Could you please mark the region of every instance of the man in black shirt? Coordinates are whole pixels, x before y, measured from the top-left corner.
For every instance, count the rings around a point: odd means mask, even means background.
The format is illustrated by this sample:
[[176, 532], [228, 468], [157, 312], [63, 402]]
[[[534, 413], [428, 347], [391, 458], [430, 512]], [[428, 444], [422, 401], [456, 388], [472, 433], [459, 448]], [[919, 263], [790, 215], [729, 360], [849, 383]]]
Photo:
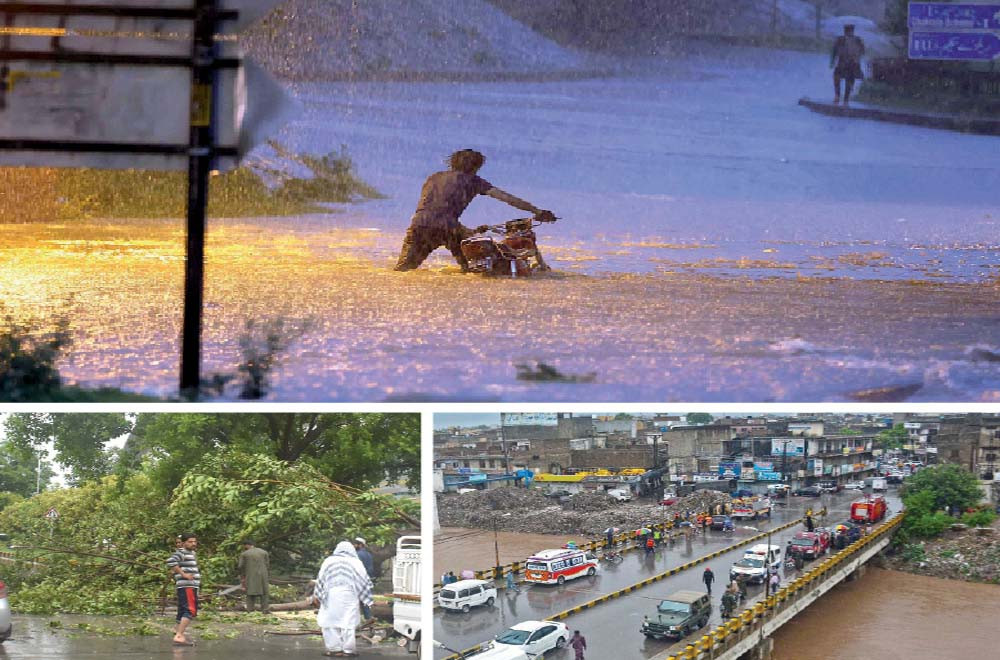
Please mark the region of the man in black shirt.
[[844, 24], [844, 34], [836, 39], [831, 54], [830, 66], [835, 68], [833, 75], [835, 92], [834, 103], [839, 103], [841, 98], [840, 87], [840, 80], [844, 79], [843, 105], [848, 105], [855, 79], [862, 79], [861, 58], [864, 54], [865, 50], [862, 40], [854, 34], [855, 26], [851, 24]]
[[495, 187], [476, 174], [486, 160], [482, 153], [468, 148], [454, 153], [448, 158], [449, 170], [432, 174], [424, 183], [418, 205], [405, 236], [395, 271], [406, 271], [416, 269], [432, 251], [441, 246], [447, 247], [464, 272], [469, 266], [461, 250], [461, 242], [470, 235], [486, 230], [486, 226], [480, 226], [475, 231], [459, 223], [459, 217], [477, 195], [486, 195], [537, 216], [554, 219], [554, 215]]

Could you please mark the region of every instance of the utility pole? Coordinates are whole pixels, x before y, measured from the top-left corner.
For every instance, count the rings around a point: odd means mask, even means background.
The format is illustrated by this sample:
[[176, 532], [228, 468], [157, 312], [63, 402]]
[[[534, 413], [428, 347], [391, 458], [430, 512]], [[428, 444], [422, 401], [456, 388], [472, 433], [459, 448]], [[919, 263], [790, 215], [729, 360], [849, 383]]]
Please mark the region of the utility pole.
[[36, 482], [36, 495], [40, 493], [40, 484], [41, 468], [42, 456], [40, 450], [37, 454]]
[[502, 449], [504, 456], [505, 475], [510, 476], [510, 469], [509, 454], [505, 434], [505, 422], [506, 414], [501, 412], [500, 417], [500, 437]]
[[495, 567], [499, 568], [501, 564], [500, 563], [498, 543], [498, 534], [497, 517], [495, 514], [493, 517], [493, 525], [495, 548]]

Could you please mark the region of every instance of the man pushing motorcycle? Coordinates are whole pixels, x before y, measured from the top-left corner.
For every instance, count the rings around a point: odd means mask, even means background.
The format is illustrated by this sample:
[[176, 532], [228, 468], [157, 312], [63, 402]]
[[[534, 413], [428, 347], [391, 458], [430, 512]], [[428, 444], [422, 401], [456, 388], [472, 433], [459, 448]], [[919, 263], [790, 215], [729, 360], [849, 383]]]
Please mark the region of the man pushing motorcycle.
[[[461, 241], [474, 234], [486, 231], [490, 226], [484, 225], [473, 230], [461, 224], [458, 219], [476, 195], [486, 195], [524, 211], [532, 213], [539, 220], [552, 221], [556, 218], [551, 211], [541, 209], [528, 202], [497, 188], [476, 174], [485, 162], [485, 155], [469, 148], [454, 152], [448, 159], [449, 170], [435, 173], [428, 177], [423, 186], [417, 207], [405, 236], [399, 258], [395, 267], [396, 272], [416, 269], [437, 247], [446, 246], [464, 271], [468, 271], [468, 263], [461, 250]], [[548, 269], [539, 255], [538, 259], [543, 269]]]

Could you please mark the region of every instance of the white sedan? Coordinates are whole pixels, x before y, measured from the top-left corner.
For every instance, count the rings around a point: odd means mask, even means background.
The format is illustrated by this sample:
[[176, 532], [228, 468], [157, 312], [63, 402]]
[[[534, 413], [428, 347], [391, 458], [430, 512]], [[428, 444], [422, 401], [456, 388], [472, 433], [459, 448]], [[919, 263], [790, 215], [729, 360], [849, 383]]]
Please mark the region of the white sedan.
[[849, 482], [845, 484], [844, 488], [851, 490], [864, 490], [865, 486], [864, 482], [856, 481], [852, 481], [854, 482]]
[[555, 621], [524, 621], [509, 628], [495, 637], [494, 645], [506, 645], [519, 648], [531, 657], [539, 656], [550, 650], [564, 647], [567, 643], [570, 636], [566, 625]]

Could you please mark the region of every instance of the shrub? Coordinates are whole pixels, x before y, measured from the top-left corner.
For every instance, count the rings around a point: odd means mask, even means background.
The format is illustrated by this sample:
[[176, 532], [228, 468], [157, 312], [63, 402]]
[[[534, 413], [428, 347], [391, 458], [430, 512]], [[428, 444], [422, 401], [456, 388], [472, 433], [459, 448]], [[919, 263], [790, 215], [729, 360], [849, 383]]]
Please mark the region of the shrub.
[[985, 509], [966, 514], [962, 516], [961, 520], [964, 524], [975, 527], [982, 527], [990, 525], [997, 518], [996, 514], [989, 510]]

